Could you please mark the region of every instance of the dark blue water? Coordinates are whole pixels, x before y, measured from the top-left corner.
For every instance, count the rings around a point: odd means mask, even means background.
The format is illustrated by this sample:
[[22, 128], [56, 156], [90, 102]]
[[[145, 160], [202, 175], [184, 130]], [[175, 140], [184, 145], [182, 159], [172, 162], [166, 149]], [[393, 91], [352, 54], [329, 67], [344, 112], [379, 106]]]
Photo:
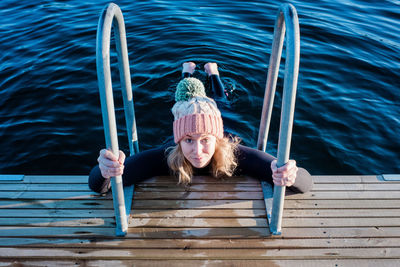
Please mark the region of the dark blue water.
[[[291, 156], [314, 174], [365, 174], [400, 173], [400, 50], [400, 2], [395, 0], [377, 1], [310, 1], [290, 1], [297, 9], [300, 21], [301, 41], [300, 70]], [[96, 73], [95, 51], [96, 31], [99, 14], [108, 1], [4, 1], [0, 2], [0, 162], [0, 173], [47, 174], [86, 174], [96, 162], [98, 150], [104, 146], [104, 142]], [[144, 150], [160, 144], [172, 133], [172, 116], [169, 111], [174, 102], [173, 93], [180, 76], [180, 65], [187, 60], [194, 60], [199, 66], [196, 76], [204, 80], [205, 76], [202, 66], [209, 61], [218, 62], [223, 82], [231, 92], [231, 105], [226, 115], [225, 125], [233, 132], [240, 135], [246, 144], [254, 147], [256, 143], [275, 18], [280, 1], [130, 1], [115, 1], [123, 10], [126, 26], [140, 148]], [[268, 151], [275, 154], [279, 124], [280, 89], [278, 89], [271, 129]], [[123, 115], [119, 107], [121, 147], [127, 150], [124, 134]], [[117, 89], [118, 73], [114, 70], [113, 80]], [[282, 86], [282, 74], [277, 85]], [[120, 108], [122, 101], [116, 101]]]

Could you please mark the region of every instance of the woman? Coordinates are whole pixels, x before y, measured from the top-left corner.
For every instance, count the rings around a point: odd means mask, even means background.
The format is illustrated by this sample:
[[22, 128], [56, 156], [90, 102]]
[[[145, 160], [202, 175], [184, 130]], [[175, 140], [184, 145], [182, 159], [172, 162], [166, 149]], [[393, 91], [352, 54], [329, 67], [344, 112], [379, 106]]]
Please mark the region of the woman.
[[[297, 167], [295, 160], [290, 160], [284, 166], [277, 168], [276, 159], [267, 153], [238, 144], [238, 139], [224, 133], [221, 114], [214, 100], [206, 96], [203, 84], [197, 79], [191, 77], [196, 66], [193, 62], [184, 62], [182, 73], [183, 78], [178, 85], [175, 95], [176, 102], [172, 109], [174, 117], [173, 130], [175, 144], [167, 144], [154, 149], [148, 150], [126, 158], [123, 152], [119, 151], [119, 157], [115, 156], [110, 150], [102, 149], [98, 158], [99, 165], [93, 168], [89, 176], [89, 187], [96, 192], [105, 193], [110, 189], [110, 177], [121, 175], [125, 186], [137, 183], [154, 176], [163, 176], [171, 174], [178, 178], [178, 183], [186, 185], [190, 183], [193, 175], [211, 175], [218, 178], [227, 177], [234, 175], [248, 175], [281, 186], [287, 186], [292, 192], [301, 193], [309, 191], [312, 187], [312, 178], [306, 170]], [[207, 63], [204, 67], [209, 79], [212, 90], [216, 99], [226, 95], [219, 75], [217, 63]]]

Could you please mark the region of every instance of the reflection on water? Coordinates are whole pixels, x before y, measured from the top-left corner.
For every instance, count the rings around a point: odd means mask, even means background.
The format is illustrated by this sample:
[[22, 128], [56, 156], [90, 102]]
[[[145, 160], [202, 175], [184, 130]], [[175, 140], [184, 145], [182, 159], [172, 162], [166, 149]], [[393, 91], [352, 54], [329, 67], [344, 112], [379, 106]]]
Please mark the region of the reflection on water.
[[[291, 157], [315, 174], [364, 174], [399, 173], [400, 143], [396, 133], [400, 132], [399, 83], [400, 60], [398, 35], [400, 6], [391, 0], [372, 4], [361, 1], [348, 1], [334, 2], [325, 0], [317, 3], [310, 1], [292, 1], [298, 11], [300, 21], [301, 41], [300, 71]], [[0, 11], [0, 144], [3, 149], [0, 158], [0, 173], [49, 174], [87, 174], [96, 161], [98, 150], [104, 146], [104, 141], [97, 84], [95, 58], [96, 27], [100, 12], [108, 1], [72, 1], [64, 2], [42, 1], [38, 5], [28, 1], [2, 1]], [[223, 82], [231, 92], [230, 106], [225, 108], [225, 124], [229, 130], [240, 135], [245, 143], [251, 146], [256, 144], [265, 81], [275, 17], [280, 1], [254, 1], [245, 3], [228, 1], [119, 1], [125, 17], [139, 138], [141, 149], [147, 149], [161, 143], [172, 134], [172, 116], [169, 111], [173, 104], [173, 93], [180, 76], [180, 64], [188, 59], [198, 63], [197, 77], [206, 80], [202, 66], [209, 61], [219, 62]], [[270, 153], [275, 153], [278, 136], [280, 94], [278, 90], [268, 149]], [[122, 148], [127, 150], [124, 134], [123, 115], [119, 107], [118, 112]], [[114, 84], [117, 89], [119, 76], [113, 56]], [[120, 94], [116, 94], [116, 104], [121, 108]], [[280, 78], [277, 86], [283, 86]]]

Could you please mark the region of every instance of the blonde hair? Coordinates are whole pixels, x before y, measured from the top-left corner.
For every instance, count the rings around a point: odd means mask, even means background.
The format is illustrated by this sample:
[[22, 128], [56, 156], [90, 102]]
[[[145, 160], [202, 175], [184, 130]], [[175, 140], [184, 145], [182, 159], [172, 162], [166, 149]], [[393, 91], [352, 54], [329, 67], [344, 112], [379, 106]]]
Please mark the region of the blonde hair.
[[[211, 163], [212, 176], [216, 178], [231, 177], [233, 173], [237, 166], [237, 159], [236, 155], [237, 147], [240, 141], [240, 139], [236, 137], [224, 137], [222, 138], [217, 138], [215, 150]], [[167, 160], [168, 165], [172, 172], [172, 174], [178, 178], [178, 183], [186, 185], [190, 183], [193, 175], [193, 167], [189, 161], [185, 158], [180, 145], [179, 142], [176, 146], [168, 148], [167, 151], [168, 155]]]

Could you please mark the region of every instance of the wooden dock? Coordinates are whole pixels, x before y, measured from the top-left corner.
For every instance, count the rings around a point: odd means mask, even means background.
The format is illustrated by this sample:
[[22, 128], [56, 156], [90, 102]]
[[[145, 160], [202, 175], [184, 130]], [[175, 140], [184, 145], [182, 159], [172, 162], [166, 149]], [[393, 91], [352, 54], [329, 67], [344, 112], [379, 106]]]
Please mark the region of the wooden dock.
[[115, 223], [111, 195], [101, 196], [90, 191], [87, 185], [87, 176], [25, 176], [22, 181], [0, 181], [0, 266], [201, 266], [400, 266], [400, 181], [381, 181], [375, 176], [314, 176], [315, 184], [313, 191], [303, 195], [286, 196], [282, 236], [272, 236], [269, 231], [261, 187], [258, 181], [247, 177], [235, 177], [224, 182], [208, 177], [195, 177], [192, 186], [186, 189], [175, 185], [169, 177], [156, 177], [137, 186], [133, 202], [132, 218], [127, 236], [123, 238], [115, 238]]

